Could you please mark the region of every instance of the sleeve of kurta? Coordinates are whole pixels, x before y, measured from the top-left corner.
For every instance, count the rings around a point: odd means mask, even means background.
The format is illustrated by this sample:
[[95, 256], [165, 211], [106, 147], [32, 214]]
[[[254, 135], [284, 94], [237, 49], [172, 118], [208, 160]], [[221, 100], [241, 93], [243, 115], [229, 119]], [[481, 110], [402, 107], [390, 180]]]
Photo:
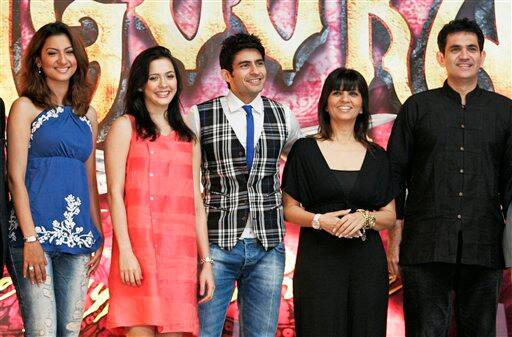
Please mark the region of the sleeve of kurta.
[[406, 182], [408, 176], [410, 163], [412, 156], [414, 145], [414, 139], [413, 135], [414, 125], [414, 121], [417, 114], [417, 108], [415, 103], [409, 98], [402, 106], [400, 111], [394, 123], [388, 144], [388, 154], [390, 162], [391, 176], [393, 187], [393, 192], [396, 203], [396, 207], [397, 219], [403, 219], [404, 214], [406, 190], [407, 186]]
[[500, 181], [500, 194], [501, 200], [500, 200], [504, 214], [506, 212], [512, 200], [512, 102], [509, 102], [508, 111], [508, 123], [506, 139], [505, 147], [503, 156], [501, 164]]
[[393, 186], [391, 170], [390, 166], [389, 161], [384, 150], [381, 149], [382, 153], [377, 164], [380, 168], [379, 172], [379, 176], [375, 180], [375, 188], [376, 194], [375, 205], [375, 209], [379, 209], [385, 206], [395, 198], [395, 190]]

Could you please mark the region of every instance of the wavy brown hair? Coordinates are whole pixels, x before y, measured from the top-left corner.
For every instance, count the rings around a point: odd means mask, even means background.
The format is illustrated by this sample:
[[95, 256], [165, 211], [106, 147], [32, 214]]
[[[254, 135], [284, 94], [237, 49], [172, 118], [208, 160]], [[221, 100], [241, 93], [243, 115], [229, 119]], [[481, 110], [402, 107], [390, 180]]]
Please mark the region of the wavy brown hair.
[[70, 26], [58, 21], [56, 22], [47, 24], [40, 28], [34, 35], [25, 51], [22, 65], [21, 78], [21, 95], [30, 99], [34, 105], [44, 108], [56, 107], [56, 97], [47, 84], [44, 73], [39, 74], [38, 70], [37, 62], [41, 57], [42, 49], [47, 39], [52, 36], [61, 35], [67, 36], [71, 44], [77, 63], [77, 69], [70, 79], [68, 91], [62, 104], [71, 105], [78, 116], [83, 116], [87, 113], [92, 97], [92, 86], [89, 80], [88, 75], [89, 60], [83, 43], [81, 38], [71, 30]]

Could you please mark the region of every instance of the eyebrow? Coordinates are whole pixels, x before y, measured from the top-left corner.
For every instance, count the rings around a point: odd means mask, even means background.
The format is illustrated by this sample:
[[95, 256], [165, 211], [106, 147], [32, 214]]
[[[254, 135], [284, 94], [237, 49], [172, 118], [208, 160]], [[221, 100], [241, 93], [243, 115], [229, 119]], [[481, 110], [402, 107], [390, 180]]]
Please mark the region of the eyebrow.
[[[47, 46], [46, 51], [50, 50], [54, 50], [58, 51], [59, 50], [58, 48], [48, 47]], [[69, 47], [65, 47], [64, 50], [66, 50], [74, 47], [71, 46], [67, 46]]]
[[[171, 70], [171, 71], [166, 72], [163, 74], [175, 74], [175, 71]], [[147, 77], [155, 75], [159, 75], [161, 73], [151, 73], [147, 75], [149, 76]]]
[[467, 47], [475, 47], [475, 48], [479, 46], [476, 44], [470, 43], [472, 44], [463, 45], [459, 44], [455, 44], [447, 47], [450, 49], [456, 48], [460, 48], [464, 46]]
[[[236, 65], [248, 64], [246, 63], [251, 63], [251, 60], [243, 60], [237, 63], [239, 64]], [[256, 63], [261, 62], [264, 62], [263, 58], [260, 58], [253, 61]]]

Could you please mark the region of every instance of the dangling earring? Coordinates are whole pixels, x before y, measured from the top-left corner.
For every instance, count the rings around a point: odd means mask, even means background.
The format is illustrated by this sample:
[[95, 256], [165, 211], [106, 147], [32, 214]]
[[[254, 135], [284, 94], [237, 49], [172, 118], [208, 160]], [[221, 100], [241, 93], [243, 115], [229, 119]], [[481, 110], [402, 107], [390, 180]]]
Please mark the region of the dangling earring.
[[37, 71], [40, 76], [42, 73], [41, 67], [39, 66], [38, 65], [38, 70]]

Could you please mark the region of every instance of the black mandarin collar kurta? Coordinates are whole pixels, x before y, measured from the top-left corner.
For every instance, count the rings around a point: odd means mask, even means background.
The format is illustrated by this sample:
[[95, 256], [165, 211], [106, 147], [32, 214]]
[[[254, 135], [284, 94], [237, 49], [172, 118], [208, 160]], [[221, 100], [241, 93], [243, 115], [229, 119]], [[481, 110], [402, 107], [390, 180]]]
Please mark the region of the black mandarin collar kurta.
[[431, 262], [455, 263], [457, 258], [458, 235], [462, 235], [461, 263], [498, 268], [503, 266], [502, 237], [504, 223], [501, 207], [506, 208], [511, 201], [512, 171], [512, 105], [510, 99], [477, 87], [466, 96], [466, 105], [461, 105], [461, 96], [445, 83], [443, 87], [413, 95], [403, 105], [393, 127], [388, 146], [388, 150], [397, 194], [403, 196], [408, 188], [407, 203], [397, 197], [397, 215], [405, 219], [400, 258], [401, 264], [413, 264]]

